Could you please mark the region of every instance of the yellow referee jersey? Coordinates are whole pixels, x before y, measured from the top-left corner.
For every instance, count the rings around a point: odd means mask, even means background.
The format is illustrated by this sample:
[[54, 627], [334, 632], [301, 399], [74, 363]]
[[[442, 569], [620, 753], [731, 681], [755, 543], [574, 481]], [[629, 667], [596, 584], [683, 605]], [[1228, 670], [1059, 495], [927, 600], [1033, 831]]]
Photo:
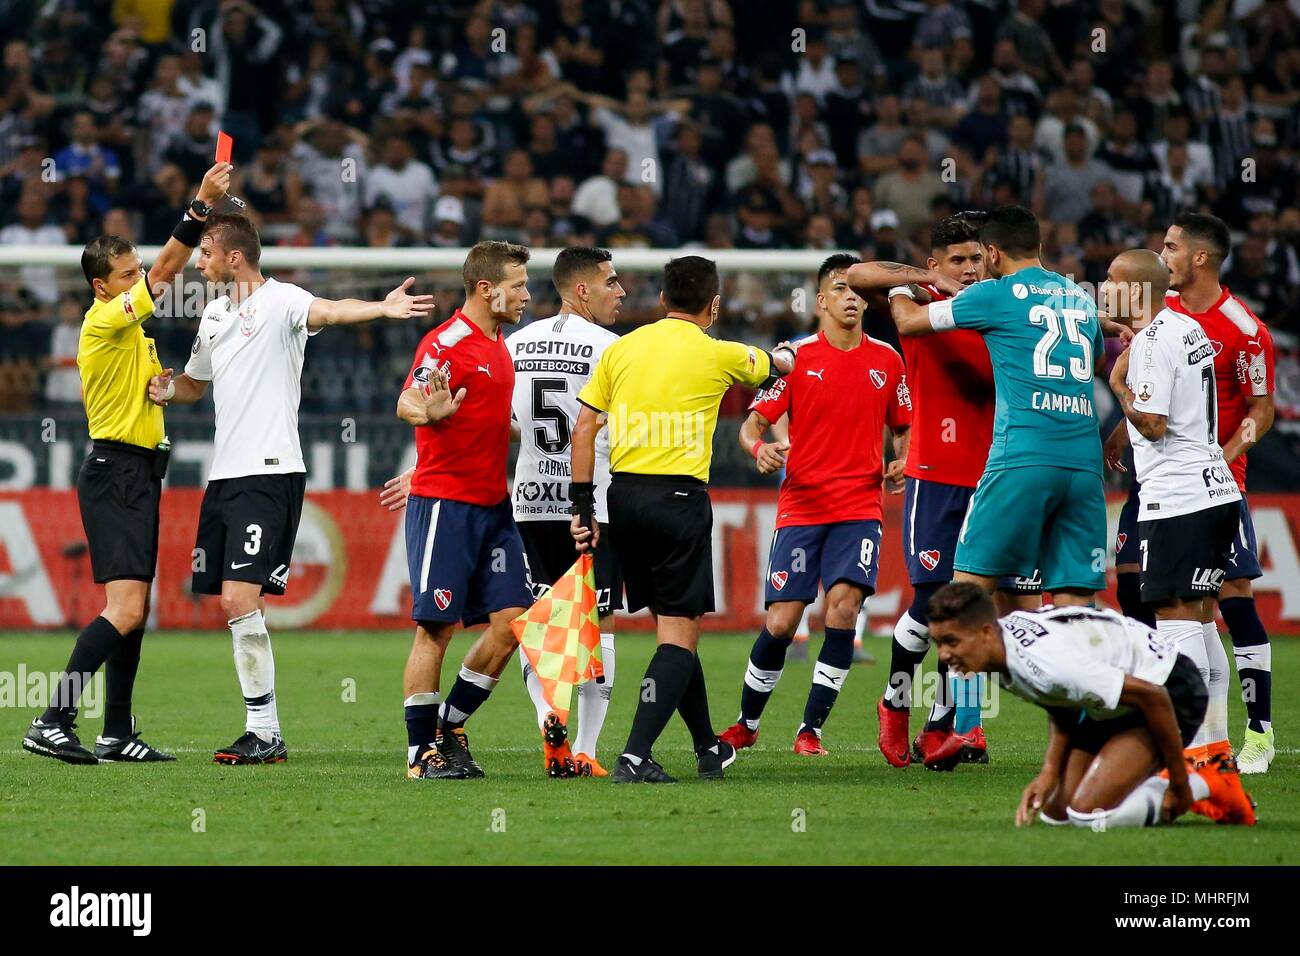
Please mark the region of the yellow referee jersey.
[[141, 324], [155, 309], [145, 280], [143, 276], [130, 290], [107, 301], [96, 300], [85, 315], [80, 335], [77, 359], [91, 438], [116, 441], [153, 449], [164, 438], [163, 409], [148, 400], [147, 391], [149, 378], [162, 372], [153, 339], [145, 336]]
[[657, 475], [684, 475], [707, 481], [720, 400], [728, 388], [737, 382], [758, 388], [771, 373], [769, 354], [758, 348], [711, 338], [698, 325], [682, 319], [666, 318], [627, 333], [604, 351], [591, 377], [578, 396], [580, 401], [594, 410], [607, 413], [612, 472]]

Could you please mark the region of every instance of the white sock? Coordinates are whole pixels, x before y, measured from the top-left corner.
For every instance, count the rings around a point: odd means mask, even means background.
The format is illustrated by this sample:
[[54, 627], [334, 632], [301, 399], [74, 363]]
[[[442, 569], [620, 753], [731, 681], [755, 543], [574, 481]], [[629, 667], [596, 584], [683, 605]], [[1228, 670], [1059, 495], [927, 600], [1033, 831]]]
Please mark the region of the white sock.
[[[928, 650], [929, 644], [928, 636], [929, 632], [928, 626], [917, 621], [911, 616], [909, 611], [904, 611], [895, 626], [893, 640], [902, 648], [914, 654], [923, 654]], [[915, 671], [907, 676], [907, 683], [896, 687], [888, 683], [895, 675], [887, 675], [887, 684], [884, 694], [885, 702], [896, 706], [900, 700], [906, 701], [909, 707], [914, 700], [914, 692]]]
[[[1234, 647], [1234, 657], [1239, 679], [1243, 669], [1271, 673], [1271, 643], [1242, 647]], [[1242, 683], [1242, 690], [1243, 698], [1247, 698], [1248, 693], [1254, 695], [1253, 679], [1248, 677]], [[1263, 732], [1267, 732], [1271, 726], [1271, 721], [1260, 721]]]
[[[1185, 655], [1196, 665], [1207, 688], [1210, 688], [1208, 661], [1207, 663], [1205, 633], [1201, 622], [1169, 619], [1157, 619], [1157, 630], [1160, 636], [1170, 640], [1178, 653]], [[1208, 720], [1202, 724], [1189, 747], [1202, 746], [1209, 742], [1206, 736]]]
[[[1101, 832], [1112, 828], [1154, 826], [1162, 823], [1162, 807], [1165, 794], [1168, 788], [1168, 779], [1153, 775], [1138, 786], [1116, 807], [1110, 810], [1099, 810], [1087, 813], [1068, 808], [1069, 821], [1075, 826], [1088, 828]], [[1194, 800], [1206, 799], [1209, 795], [1209, 787], [1198, 774], [1189, 774], [1189, 780]]]
[[532, 666], [526, 654], [520, 651], [519, 658], [527, 690], [536, 710], [536, 718], [540, 730], [547, 716], [551, 713], [551, 707], [545, 698], [540, 680]]
[[1210, 622], [1202, 624], [1208, 664], [1208, 685], [1209, 696], [1204, 729], [1208, 744], [1227, 740], [1229, 735], [1228, 726], [1228, 700], [1230, 677], [1230, 667], [1226, 652], [1215, 623]]
[[574, 738], [573, 752], [595, 758], [598, 740], [608, 710], [615, 672], [615, 660], [614, 637], [613, 633], [602, 633], [600, 637], [604, 675], [601, 681], [588, 681], [578, 686], [578, 729]]
[[231, 628], [236, 669], [246, 707], [246, 730], [254, 733], [265, 742], [270, 742], [280, 731], [274, 692], [274, 662], [269, 635], [266, 629], [264, 617], [258, 609], [227, 622]]

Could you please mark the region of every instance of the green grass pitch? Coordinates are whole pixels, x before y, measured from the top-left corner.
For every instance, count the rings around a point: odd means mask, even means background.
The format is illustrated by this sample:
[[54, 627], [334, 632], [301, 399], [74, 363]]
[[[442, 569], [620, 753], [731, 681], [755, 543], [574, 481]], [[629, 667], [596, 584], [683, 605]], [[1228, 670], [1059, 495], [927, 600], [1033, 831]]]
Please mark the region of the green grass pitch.
[[[758, 747], [742, 754], [723, 782], [698, 782], [685, 730], [675, 718], [655, 756], [683, 782], [671, 787], [615, 787], [602, 780], [547, 781], [541, 774], [540, 742], [517, 664], [512, 661], [496, 693], [469, 725], [474, 751], [489, 775], [482, 781], [406, 781], [400, 681], [410, 636], [396, 633], [274, 634], [280, 712], [291, 760], [280, 766], [230, 768], [213, 765], [209, 754], [242, 732], [243, 712], [227, 635], [148, 635], [135, 705], [146, 739], [179, 755], [167, 765], [74, 767], [23, 753], [18, 746], [33, 709], [0, 706], [0, 864], [747, 864], [1294, 864], [1300, 861], [1300, 687], [1300, 638], [1274, 642], [1279, 753], [1269, 775], [1247, 779], [1259, 803], [1260, 824], [1253, 829], [1218, 827], [1192, 816], [1168, 828], [1097, 833], [1039, 826], [1017, 832], [1011, 822], [1020, 791], [1039, 766], [1045, 733], [1042, 712], [1002, 694], [997, 715], [986, 722], [993, 763], [945, 774], [888, 768], [876, 749], [874, 703], [883, 683], [883, 664], [855, 667], [824, 734], [830, 757], [805, 759], [788, 752], [810, 679], [810, 663], [791, 662], [769, 706]], [[702, 648], [715, 724], [720, 730], [734, 719], [750, 635], [706, 635]], [[618, 679], [600, 753], [608, 766], [625, 738], [652, 640], [644, 636], [619, 637]], [[70, 649], [71, 635], [0, 634], [0, 671], [58, 671]], [[460, 634], [449, 651], [447, 675], [454, 675], [471, 638]], [[1244, 718], [1234, 687], [1231, 730], [1238, 743]], [[78, 731], [92, 742], [101, 721], [87, 718]], [[867, 648], [884, 662], [889, 644], [873, 638]]]

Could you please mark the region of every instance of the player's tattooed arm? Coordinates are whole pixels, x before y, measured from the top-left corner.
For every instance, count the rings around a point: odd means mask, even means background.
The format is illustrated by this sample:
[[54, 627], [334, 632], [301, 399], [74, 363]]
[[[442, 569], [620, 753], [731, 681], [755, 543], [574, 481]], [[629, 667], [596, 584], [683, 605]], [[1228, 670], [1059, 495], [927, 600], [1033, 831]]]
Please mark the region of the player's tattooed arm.
[[1275, 404], [1274, 395], [1270, 394], [1262, 396], [1248, 396], [1246, 414], [1236, 433], [1224, 446], [1223, 451], [1225, 462], [1230, 463], [1247, 451], [1263, 437], [1273, 426], [1275, 415]]
[[1165, 795], [1163, 807], [1164, 822], [1169, 822], [1188, 811], [1193, 802], [1177, 719], [1168, 692], [1164, 687], [1126, 674], [1118, 702], [1140, 711], [1161, 755], [1163, 764], [1169, 776], [1169, 787]]
[[891, 261], [872, 261], [853, 264], [848, 270], [846, 276], [849, 285], [856, 290], [878, 291], [905, 284], [921, 285], [928, 283], [947, 295], [954, 295], [964, 287], [959, 283], [934, 270], [925, 269]]
[[740, 427], [739, 439], [740, 445], [755, 458], [757, 469], [760, 474], [766, 475], [774, 473], [784, 467], [790, 446], [788, 441], [782, 440], [771, 442], [764, 442], [763, 435], [772, 423], [759, 413], [754, 410]]
[[[930, 321], [929, 306], [915, 301], [908, 294], [900, 293], [890, 295], [889, 302], [890, 312], [900, 336], [913, 336], [930, 334], [936, 331]], [[905, 286], [897, 286], [894, 288], [905, 288]]]
[[1126, 380], [1129, 364], [1130, 350], [1126, 350], [1120, 354], [1110, 375], [1110, 385], [1116, 396], [1127, 421], [1131, 423], [1143, 437], [1150, 441], [1157, 441], [1164, 437], [1168, 422], [1168, 416], [1138, 411], [1134, 406], [1137, 397], [1127, 385]]
[[384, 300], [371, 302], [357, 299], [334, 300], [318, 298], [313, 301], [308, 312], [308, 329], [315, 329], [336, 325], [348, 325], [368, 322], [383, 318], [401, 319], [416, 318], [426, 318], [432, 314], [434, 308], [433, 295], [411, 295], [408, 290], [414, 282], [414, 277], [408, 277], [403, 283], [389, 293]]
[[1039, 774], [1026, 786], [1017, 809], [1015, 821], [1017, 827], [1032, 825], [1045, 804], [1059, 785], [1064, 757], [1067, 749], [1068, 737], [1057, 723], [1055, 717], [1049, 712], [1048, 716], [1049, 730], [1049, 742]]

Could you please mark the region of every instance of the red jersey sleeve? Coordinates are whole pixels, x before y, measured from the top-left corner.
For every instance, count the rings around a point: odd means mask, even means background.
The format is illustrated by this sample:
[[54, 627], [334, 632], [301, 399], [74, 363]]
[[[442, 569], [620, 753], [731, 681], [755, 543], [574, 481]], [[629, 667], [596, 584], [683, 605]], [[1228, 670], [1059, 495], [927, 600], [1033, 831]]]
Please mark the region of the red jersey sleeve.
[[1273, 393], [1275, 389], [1274, 351], [1271, 335], [1266, 326], [1259, 322], [1254, 337], [1242, 332], [1237, 343], [1237, 354], [1235, 359], [1238, 384], [1242, 395], [1247, 398], [1265, 396]]
[[895, 353], [893, 372], [891, 379], [893, 394], [887, 406], [886, 423], [893, 430], [910, 427], [912, 418], [912, 402], [907, 380], [905, 365], [901, 357]]
[[756, 411], [770, 422], [775, 422], [789, 411], [790, 401], [790, 387], [786, 378], [780, 378], [771, 387], [759, 392], [750, 406], [750, 411]]
[[451, 373], [453, 368], [449, 349], [437, 345], [435, 338], [436, 332], [431, 332], [421, 342], [416, 351], [411, 369], [405, 381], [404, 389], [415, 387], [423, 388], [428, 385], [435, 369], [442, 371], [444, 374]]

